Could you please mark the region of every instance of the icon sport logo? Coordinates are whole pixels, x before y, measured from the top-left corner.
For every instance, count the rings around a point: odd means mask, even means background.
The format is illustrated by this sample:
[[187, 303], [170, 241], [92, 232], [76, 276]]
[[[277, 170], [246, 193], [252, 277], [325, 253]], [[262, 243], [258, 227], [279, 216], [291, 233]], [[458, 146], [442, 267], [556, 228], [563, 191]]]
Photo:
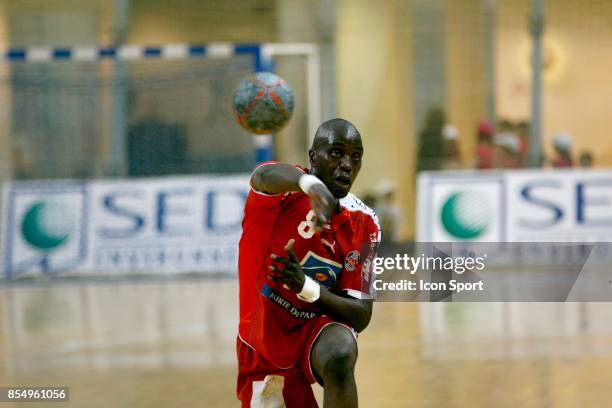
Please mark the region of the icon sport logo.
[[487, 231], [492, 220], [492, 212], [489, 204], [484, 196], [474, 191], [453, 192], [446, 200], [442, 206], [440, 216], [442, 224], [447, 233], [456, 238], [464, 240], [469, 240], [477, 238], [482, 235]]
[[5, 206], [3, 210], [3, 268], [4, 276], [9, 278], [40, 273], [54, 273], [82, 267], [86, 258], [86, 211], [87, 197], [85, 184], [76, 182], [20, 182], [10, 184], [5, 191]]

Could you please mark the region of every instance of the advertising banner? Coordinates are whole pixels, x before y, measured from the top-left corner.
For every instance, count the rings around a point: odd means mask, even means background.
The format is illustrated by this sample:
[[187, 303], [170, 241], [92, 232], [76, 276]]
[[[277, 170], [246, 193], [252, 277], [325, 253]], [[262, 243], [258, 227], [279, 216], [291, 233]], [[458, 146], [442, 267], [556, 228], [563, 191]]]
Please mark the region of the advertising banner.
[[81, 182], [75, 181], [18, 182], [5, 185], [3, 193], [2, 236], [2, 254], [3, 276], [7, 278], [39, 274], [94, 273], [106, 274], [119, 273], [235, 272], [237, 263], [237, 246], [240, 235], [244, 203], [248, 192], [248, 175], [234, 176], [176, 177], [134, 180], [96, 181]]
[[425, 172], [420, 174], [418, 179], [417, 240], [421, 242], [522, 242], [526, 241], [541, 242], [612, 242], [612, 171], [568, 170], [518, 170], [498, 172]]

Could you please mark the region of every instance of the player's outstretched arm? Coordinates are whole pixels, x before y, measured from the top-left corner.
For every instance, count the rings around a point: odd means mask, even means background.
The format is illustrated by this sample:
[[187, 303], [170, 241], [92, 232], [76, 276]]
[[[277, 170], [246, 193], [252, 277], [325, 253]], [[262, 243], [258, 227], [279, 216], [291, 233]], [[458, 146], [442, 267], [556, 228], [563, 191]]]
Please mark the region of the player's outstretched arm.
[[300, 264], [298, 259], [293, 250], [294, 240], [290, 240], [286, 245], [285, 250], [287, 257], [282, 257], [274, 254], [270, 257], [280, 266], [270, 265], [270, 270], [273, 272], [267, 277], [271, 280], [282, 283], [297, 294], [299, 298], [307, 302], [317, 302], [326, 313], [336, 319], [349, 325], [359, 332], [365, 329], [369, 323], [372, 312], [372, 301], [343, 297], [329, 291], [321, 288], [319, 284], [305, 275]]
[[257, 191], [269, 194], [280, 194], [288, 192], [301, 191], [299, 184], [299, 179], [304, 173], [292, 165], [285, 163], [272, 163], [258, 167], [253, 173], [251, 177], [251, 186]]
[[253, 173], [251, 177], [251, 185], [255, 190], [263, 193], [275, 195], [289, 192], [302, 191], [308, 195], [310, 199], [311, 205], [317, 217], [317, 225], [319, 228], [323, 224], [329, 222], [331, 215], [338, 210], [339, 206], [338, 201], [324, 184], [316, 177], [310, 174], [306, 174], [290, 164], [284, 163], [272, 163], [258, 167]]

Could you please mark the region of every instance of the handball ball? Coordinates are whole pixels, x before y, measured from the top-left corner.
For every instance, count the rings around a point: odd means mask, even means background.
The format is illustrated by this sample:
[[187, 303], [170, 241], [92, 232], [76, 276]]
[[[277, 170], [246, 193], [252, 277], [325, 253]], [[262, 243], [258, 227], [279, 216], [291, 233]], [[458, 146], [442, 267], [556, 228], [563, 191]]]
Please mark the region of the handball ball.
[[236, 120], [243, 128], [252, 133], [259, 134], [268, 134], [277, 132], [286, 125], [292, 115], [294, 104], [293, 92], [285, 80], [275, 74], [267, 72], [258, 72], [243, 79], [238, 85], [233, 94], [232, 112]]

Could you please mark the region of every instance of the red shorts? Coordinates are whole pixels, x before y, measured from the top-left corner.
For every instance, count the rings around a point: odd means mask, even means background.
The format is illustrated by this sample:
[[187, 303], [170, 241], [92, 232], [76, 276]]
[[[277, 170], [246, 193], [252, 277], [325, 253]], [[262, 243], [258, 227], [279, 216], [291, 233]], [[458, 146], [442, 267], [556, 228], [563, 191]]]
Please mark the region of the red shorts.
[[307, 408], [318, 407], [311, 386], [316, 380], [311, 367], [310, 358], [311, 349], [324, 328], [331, 324], [341, 324], [353, 332], [350, 327], [334, 321], [325, 315], [314, 320], [308, 329], [310, 333], [303, 352], [299, 357], [295, 365], [287, 369], [280, 368], [270, 363], [256, 351], [238, 337], [237, 342], [238, 368], [237, 394], [242, 403], [242, 407], [277, 406], [285, 406], [289, 408]]

